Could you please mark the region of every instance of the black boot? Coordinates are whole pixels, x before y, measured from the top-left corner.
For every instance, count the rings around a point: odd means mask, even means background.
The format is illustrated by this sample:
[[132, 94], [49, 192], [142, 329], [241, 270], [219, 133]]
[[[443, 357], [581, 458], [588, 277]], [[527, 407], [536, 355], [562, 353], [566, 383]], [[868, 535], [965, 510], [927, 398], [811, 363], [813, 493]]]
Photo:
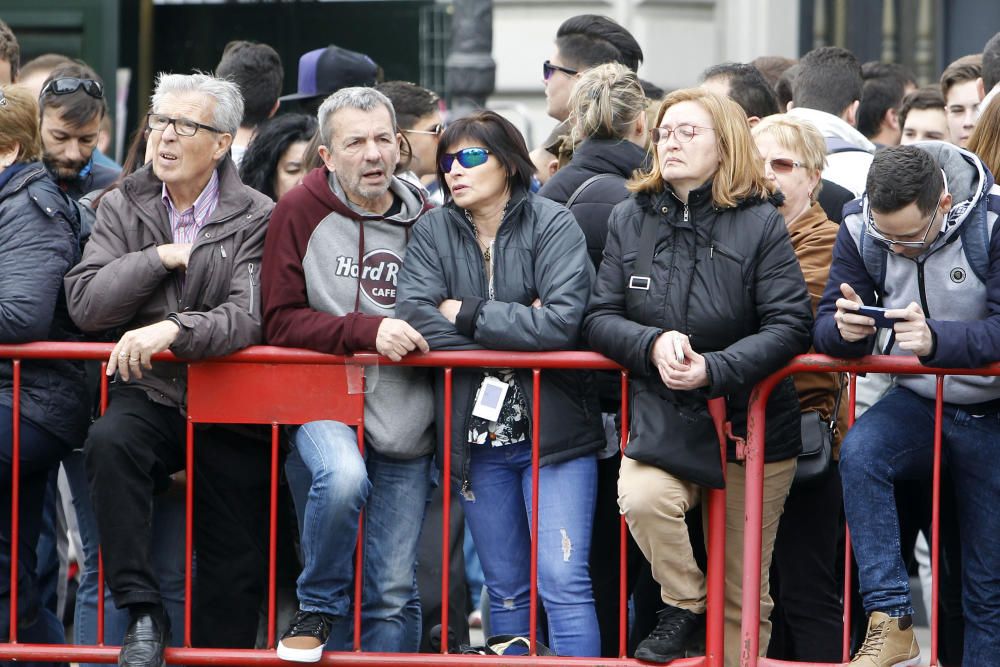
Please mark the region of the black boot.
[[170, 637], [169, 621], [162, 609], [150, 611], [147, 607], [139, 610], [129, 609], [132, 613], [131, 620], [125, 636], [118, 660], [119, 667], [166, 667], [164, 652]]
[[669, 605], [659, 612], [657, 625], [647, 638], [640, 642], [635, 652], [635, 658], [649, 662], [666, 663], [678, 658], [685, 657], [687, 650], [699, 642], [704, 632], [705, 614], [697, 614]]

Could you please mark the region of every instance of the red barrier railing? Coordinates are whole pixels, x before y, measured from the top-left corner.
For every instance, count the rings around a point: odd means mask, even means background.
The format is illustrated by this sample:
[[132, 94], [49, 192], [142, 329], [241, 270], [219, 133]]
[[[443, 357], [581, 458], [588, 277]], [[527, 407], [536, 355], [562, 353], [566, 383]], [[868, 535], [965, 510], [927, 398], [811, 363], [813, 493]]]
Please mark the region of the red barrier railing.
[[[628, 438], [627, 373], [613, 362], [597, 354], [585, 352], [522, 353], [485, 351], [443, 352], [412, 356], [397, 364], [372, 353], [342, 357], [302, 350], [261, 346], [209, 361], [189, 363], [187, 448], [186, 457], [186, 579], [184, 619], [184, 647], [166, 649], [167, 662], [194, 665], [288, 665], [275, 654], [277, 497], [278, 493], [278, 426], [331, 418], [358, 427], [359, 447], [363, 447], [364, 399], [360, 389], [365, 366], [398, 365], [442, 368], [445, 375], [444, 414], [451, 414], [453, 368], [523, 368], [533, 370], [532, 460], [532, 507], [539, 507], [540, 380], [543, 369], [612, 370], [621, 371], [622, 443]], [[267, 650], [191, 648], [191, 589], [193, 538], [193, 427], [195, 423], [270, 424], [271, 432]], [[113, 344], [44, 342], [21, 345], [0, 345], [0, 359], [12, 359], [14, 374], [13, 427], [12, 542], [10, 589], [11, 628], [9, 642], [0, 644], [0, 659], [64, 662], [116, 662], [119, 647], [103, 645], [103, 594], [98, 595], [98, 646], [21, 644], [17, 640], [17, 533], [18, 529], [20, 377], [22, 359], [107, 360]], [[577, 658], [533, 656], [515, 657], [447, 654], [386, 654], [360, 652], [361, 604], [354, 604], [354, 652], [326, 652], [321, 664], [382, 665], [461, 665], [538, 664], [561, 666], [621, 667], [642, 664], [626, 657], [627, 601], [625, 550], [625, 518], [620, 519], [621, 551], [619, 658]], [[709, 492], [706, 655], [672, 662], [681, 667], [723, 667], [725, 490]], [[441, 627], [448, 628], [450, 483], [451, 447], [447, 447], [443, 466], [442, 595]], [[537, 624], [538, 512], [532, 512], [531, 528], [530, 646], [536, 646]], [[725, 406], [720, 398], [709, 403], [725, 457]], [[356, 552], [355, 601], [361, 601], [361, 539]], [[102, 363], [101, 405], [107, 406], [107, 381]], [[160, 353], [153, 361], [185, 363], [169, 353]], [[445, 443], [451, 440], [450, 419], [443, 427]], [[104, 591], [103, 569], [100, 565], [98, 591]], [[283, 390], [288, 386], [296, 387], [294, 394]], [[442, 653], [449, 649], [442, 639]]]
[[[940, 513], [940, 488], [944, 376], [952, 375], [979, 376], [1000, 376], [1000, 363], [973, 369], [945, 369], [925, 366], [915, 357], [891, 356], [868, 356], [853, 360], [845, 360], [819, 355], [802, 355], [784, 368], [759, 383], [752, 394], [749, 405], [746, 449], [746, 479], [743, 590], [742, 645], [741, 667], [792, 665], [818, 667], [829, 663], [795, 662], [758, 657], [760, 612], [757, 592], [760, 588], [763, 475], [767, 402], [773, 390], [788, 376], [803, 372], [850, 372], [849, 395], [849, 425], [853, 424], [855, 410], [857, 373], [886, 373], [902, 375], [936, 375], [936, 388], [932, 492], [933, 496], [931, 541], [932, 585], [930, 666], [938, 664], [938, 600], [940, 547], [939, 543]], [[851, 544], [848, 532], [845, 550], [843, 664], [849, 661], [851, 622]]]

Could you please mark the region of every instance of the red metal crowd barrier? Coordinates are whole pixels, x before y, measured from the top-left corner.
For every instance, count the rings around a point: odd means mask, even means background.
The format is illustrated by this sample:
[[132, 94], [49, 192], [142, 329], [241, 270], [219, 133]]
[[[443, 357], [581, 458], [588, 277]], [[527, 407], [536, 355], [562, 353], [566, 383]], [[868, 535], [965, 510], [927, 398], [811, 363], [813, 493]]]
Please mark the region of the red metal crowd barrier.
[[[286, 665], [275, 654], [277, 497], [278, 493], [278, 426], [328, 418], [354, 425], [363, 435], [364, 401], [360, 390], [365, 366], [397, 365], [374, 354], [340, 357], [303, 350], [257, 346], [222, 359], [189, 364], [187, 448], [186, 459], [186, 588], [184, 618], [184, 647], [167, 649], [167, 662], [194, 665]], [[191, 648], [191, 604], [194, 423], [266, 424], [271, 426], [270, 543], [268, 573], [268, 650]], [[550, 369], [613, 370], [621, 371], [622, 441], [628, 440], [627, 374], [615, 363], [593, 352], [524, 353], [479, 351], [442, 352], [411, 356], [398, 365], [442, 368], [445, 376], [444, 411], [451, 414], [453, 368], [527, 368], [533, 371], [532, 466], [533, 507], [537, 507], [541, 371]], [[512, 657], [446, 654], [384, 654], [360, 652], [360, 605], [354, 604], [354, 652], [326, 652], [321, 664], [380, 665], [456, 665], [540, 664], [554, 667], [565, 666], [621, 667], [642, 664], [626, 657], [627, 607], [625, 522], [621, 518], [619, 658]], [[114, 345], [101, 343], [45, 343], [0, 346], [0, 359], [11, 359], [14, 368], [12, 520], [10, 595], [11, 619], [16, 618], [19, 449], [19, 396], [21, 363], [38, 359], [107, 360]], [[706, 655], [672, 662], [680, 667], [723, 667], [725, 490], [709, 492]], [[9, 643], [0, 643], [0, 659], [66, 662], [116, 662], [119, 647], [103, 645], [103, 595], [98, 595], [98, 646], [19, 644], [15, 622], [11, 623]], [[441, 627], [448, 628], [450, 483], [444, 483], [443, 492]], [[530, 641], [534, 647], [537, 630], [537, 514], [532, 513], [531, 548]], [[725, 406], [719, 398], [709, 404], [725, 455]], [[360, 600], [361, 545], [358, 541], [355, 600]], [[167, 352], [154, 356], [154, 362], [186, 363]], [[450, 453], [442, 463], [444, 480], [450, 480]], [[102, 373], [102, 409], [107, 404], [107, 380]], [[445, 443], [451, 438], [449, 419], [443, 426]], [[99, 590], [103, 591], [103, 567], [99, 571]]]
[[[745, 501], [746, 523], [744, 542], [742, 641], [741, 667], [792, 665], [818, 667], [829, 663], [794, 662], [758, 657], [760, 611], [757, 596], [760, 586], [764, 444], [767, 400], [782, 380], [791, 375], [803, 372], [850, 372], [849, 395], [849, 426], [854, 422], [857, 373], [887, 373], [901, 375], [936, 375], [936, 394], [932, 488], [932, 525], [931, 534], [932, 584], [930, 665], [938, 665], [938, 612], [941, 449], [944, 377], [948, 375], [1000, 376], [1000, 363], [976, 369], [945, 369], [925, 366], [915, 357], [891, 356], [869, 356], [854, 360], [844, 360], [815, 354], [797, 357], [792, 363], [758, 384], [753, 393], [749, 404], [746, 450], [746, 494]], [[851, 622], [851, 546], [848, 532], [845, 551], [844, 618], [842, 659], [844, 665], [849, 661]]]

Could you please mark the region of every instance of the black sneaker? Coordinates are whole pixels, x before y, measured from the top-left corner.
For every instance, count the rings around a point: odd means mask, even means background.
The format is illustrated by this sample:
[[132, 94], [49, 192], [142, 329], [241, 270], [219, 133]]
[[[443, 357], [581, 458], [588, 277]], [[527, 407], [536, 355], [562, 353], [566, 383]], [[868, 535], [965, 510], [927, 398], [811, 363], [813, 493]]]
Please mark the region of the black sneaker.
[[277, 647], [277, 658], [288, 661], [313, 663], [320, 661], [326, 644], [330, 634], [333, 617], [325, 614], [299, 610], [289, 627], [282, 636]]
[[687, 650], [699, 641], [704, 631], [705, 615], [692, 612], [669, 605], [658, 613], [659, 619], [656, 627], [644, 641], [640, 642], [635, 652], [635, 659], [659, 663], [666, 663], [686, 656]]

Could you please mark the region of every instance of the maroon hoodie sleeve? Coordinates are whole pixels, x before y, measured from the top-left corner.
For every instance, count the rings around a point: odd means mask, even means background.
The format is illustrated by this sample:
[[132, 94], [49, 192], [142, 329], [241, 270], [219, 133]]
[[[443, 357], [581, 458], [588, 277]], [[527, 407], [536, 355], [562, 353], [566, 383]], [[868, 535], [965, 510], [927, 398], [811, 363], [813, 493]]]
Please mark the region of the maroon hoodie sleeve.
[[383, 317], [355, 312], [340, 317], [316, 310], [309, 306], [302, 262], [309, 239], [314, 229], [330, 211], [303, 188], [297, 188], [292, 192], [288, 193], [275, 208], [271, 217], [265, 242], [262, 266], [262, 295], [265, 338], [270, 345], [306, 348], [333, 354], [348, 354], [358, 350], [374, 350], [377, 333]]

